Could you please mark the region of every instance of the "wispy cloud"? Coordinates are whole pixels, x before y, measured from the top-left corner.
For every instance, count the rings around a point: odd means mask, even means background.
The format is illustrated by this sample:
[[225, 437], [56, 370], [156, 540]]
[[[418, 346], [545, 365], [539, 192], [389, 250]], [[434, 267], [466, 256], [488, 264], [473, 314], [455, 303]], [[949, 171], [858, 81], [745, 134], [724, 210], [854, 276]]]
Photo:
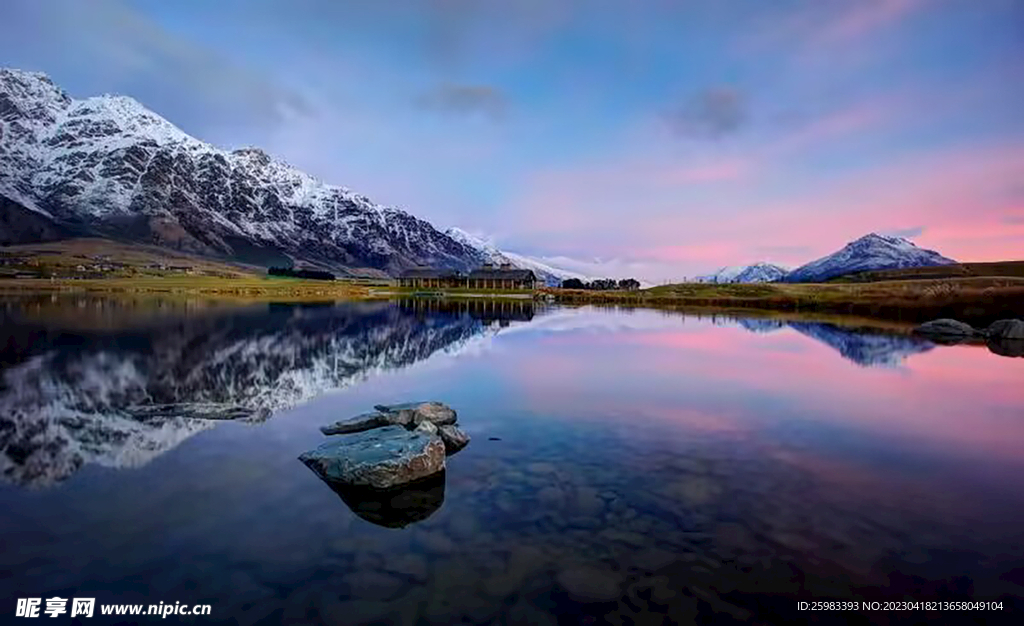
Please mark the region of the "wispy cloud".
[[493, 86], [482, 85], [441, 84], [424, 93], [420, 94], [414, 101], [416, 105], [424, 109], [445, 114], [465, 116], [483, 115], [493, 120], [501, 120], [505, 115], [508, 108], [508, 100], [502, 92]]
[[708, 89], [696, 94], [665, 114], [665, 120], [671, 130], [678, 135], [686, 138], [717, 139], [737, 131], [749, 120], [747, 96], [737, 88], [723, 86]]
[[924, 226], [917, 226], [908, 228], [898, 229], [883, 231], [884, 235], [908, 238], [913, 238], [921, 236], [926, 230]]
[[189, 132], [206, 138], [224, 134], [219, 131], [246, 125], [250, 132], [259, 132], [284, 122], [291, 116], [310, 114], [309, 104], [303, 97], [253, 70], [240, 66], [216, 52], [173, 34], [125, 3], [115, 0], [97, 0], [87, 3], [65, 0], [42, 1], [12, 0], [4, 5], [5, 36], [0, 39], [0, 55], [7, 60], [29, 57], [42, 60], [41, 66], [77, 96], [90, 96], [107, 91], [112, 84], [119, 85], [122, 92], [137, 98]]

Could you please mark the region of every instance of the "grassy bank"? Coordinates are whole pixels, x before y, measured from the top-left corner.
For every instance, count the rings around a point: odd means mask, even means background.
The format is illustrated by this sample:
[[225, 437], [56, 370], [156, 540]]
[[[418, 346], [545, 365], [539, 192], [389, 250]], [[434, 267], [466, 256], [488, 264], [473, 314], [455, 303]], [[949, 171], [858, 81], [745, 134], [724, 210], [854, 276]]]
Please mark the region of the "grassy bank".
[[862, 272], [841, 277], [831, 282], [843, 283], [850, 282], [868, 282], [898, 280], [926, 280], [987, 277], [991, 278], [1010, 277], [1024, 278], [1024, 261], [1001, 261], [997, 262], [960, 263], [947, 265]]
[[1024, 316], [1024, 278], [1006, 277], [938, 279], [934, 280], [899, 280], [862, 283], [796, 284], [704, 284], [690, 283], [667, 285], [633, 292], [568, 290], [554, 289], [544, 291], [554, 295], [556, 301], [569, 304], [620, 304], [633, 306], [710, 308], [797, 313], [830, 314], [916, 323], [943, 317], [950, 317], [976, 324], [986, 324], [996, 319]]
[[89, 279], [12, 279], [0, 280], [0, 293], [45, 293], [143, 294], [199, 296], [222, 299], [237, 299], [249, 301], [327, 301], [345, 299], [361, 299], [371, 297], [370, 288], [364, 285], [342, 280], [328, 281], [250, 276], [223, 277], [211, 276], [168, 276], [164, 277], [144, 277]]

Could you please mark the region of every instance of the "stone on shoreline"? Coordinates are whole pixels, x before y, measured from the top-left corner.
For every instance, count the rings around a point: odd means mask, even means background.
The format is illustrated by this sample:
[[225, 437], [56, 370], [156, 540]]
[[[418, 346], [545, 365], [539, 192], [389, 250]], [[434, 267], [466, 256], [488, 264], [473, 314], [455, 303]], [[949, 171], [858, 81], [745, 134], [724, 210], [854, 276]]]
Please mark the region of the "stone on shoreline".
[[1024, 340], [1024, 320], [1014, 319], [999, 320], [991, 324], [985, 331], [986, 336], [991, 339], [1005, 339]]
[[453, 425], [442, 425], [436, 427], [436, 431], [442, 440], [445, 446], [447, 454], [453, 454], [468, 445], [470, 438], [464, 431]]
[[331, 483], [384, 490], [407, 484], [432, 476], [445, 469], [445, 443], [437, 436], [421, 431], [411, 431], [399, 426], [386, 426], [345, 437], [333, 438], [315, 449], [302, 454], [299, 459], [324, 480]]
[[956, 320], [943, 318], [927, 322], [918, 326], [914, 329], [914, 333], [921, 335], [936, 337], [946, 337], [965, 338], [974, 336], [978, 334], [976, 330], [971, 326], [967, 324]]

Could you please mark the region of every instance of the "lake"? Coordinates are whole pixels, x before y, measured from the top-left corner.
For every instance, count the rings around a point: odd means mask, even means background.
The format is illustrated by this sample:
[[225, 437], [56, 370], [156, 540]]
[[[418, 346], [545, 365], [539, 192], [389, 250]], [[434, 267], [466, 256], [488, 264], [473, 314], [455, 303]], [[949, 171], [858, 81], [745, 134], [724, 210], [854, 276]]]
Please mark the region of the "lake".
[[[937, 346], [895, 326], [859, 328], [805, 320], [696, 315], [667, 311], [560, 307], [521, 302], [423, 300], [307, 306], [42, 296], [2, 299], [2, 386], [0, 390], [0, 597], [12, 617], [17, 597], [95, 597], [97, 603], [207, 603], [211, 616], [177, 618], [188, 623], [291, 624], [614, 624], [707, 623], [1004, 621], [1024, 604], [1024, 359], [1000, 356], [981, 346]], [[417, 506], [412, 516], [337, 493], [296, 459], [325, 440], [318, 426], [388, 403], [428, 399], [449, 403], [473, 441], [448, 460], [446, 474], [403, 495]], [[800, 610], [798, 601], [998, 601], [1004, 609], [861, 607], [851, 612]]]

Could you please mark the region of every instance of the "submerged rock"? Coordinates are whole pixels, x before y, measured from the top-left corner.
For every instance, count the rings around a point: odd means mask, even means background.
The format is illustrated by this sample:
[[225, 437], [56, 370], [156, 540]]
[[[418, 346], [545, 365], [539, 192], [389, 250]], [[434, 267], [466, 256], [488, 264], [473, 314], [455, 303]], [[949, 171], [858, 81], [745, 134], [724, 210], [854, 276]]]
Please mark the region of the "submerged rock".
[[956, 320], [944, 318], [930, 321], [920, 325], [914, 329], [914, 333], [927, 336], [936, 337], [963, 338], [968, 338], [976, 335], [977, 331], [971, 326], [967, 324]]
[[456, 423], [457, 415], [455, 411], [445, 404], [433, 401], [427, 402], [415, 402], [392, 405], [376, 405], [374, 408], [387, 416], [389, 423], [401, 425], [417, 425], [424, 421], [428, 421], [436, 425], [448, 425]]
[[302, 455], [298, 458], [324, 480], [333, 483], [384, 490], [414, 482], [441, 472], [445, 467], [445, 444], [438, 436], [419, 431], [410, 431], [398, 426], [387, 426], [345, 437], [335, 438]]
[[1024, 340], [1024, 320], [1014, 319], [999, 320], [991, 324], [986, 330], [986, 336], [992, 339]]
[[442, 506], [445, 493], [445, 472], [439, 472], [425, 479], [403, 486], [384, 490], [335, 484], [331, 484], [332, 489], [358, 517], [377, 525], [389, 528], [400, 528], [426, 519]]
[[454, 425], [442, 425], [436, 427], [436, 432], [444, 443], [447, 454], [452, 454], [464, 448], [470, 441], [470, 436]]
[[386, 426], [389, 422], [386, 415], [380, 412], [372, 412], [358, 415], [348, 418], [320, 428], [325, 435], [331, 435], [361, 432], [375, 428]]
[[572, 599], [584, 603], [600, 603], [618, 601], [621, 595], [621, 577], [610, 570], [581, 566], [564, 569], [557, 575], [556, 580], [565, 590]]

